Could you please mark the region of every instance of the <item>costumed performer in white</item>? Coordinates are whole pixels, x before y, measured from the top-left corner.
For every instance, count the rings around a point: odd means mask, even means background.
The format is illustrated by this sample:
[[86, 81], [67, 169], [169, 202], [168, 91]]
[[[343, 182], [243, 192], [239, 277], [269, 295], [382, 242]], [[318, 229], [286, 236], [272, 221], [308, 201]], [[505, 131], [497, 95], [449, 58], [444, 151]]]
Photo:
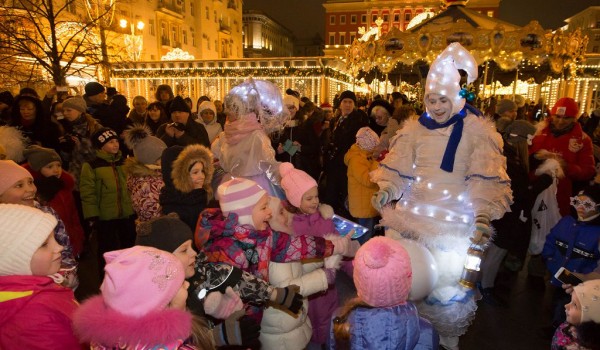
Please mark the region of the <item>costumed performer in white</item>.
[[[255, 181], [272, 196], [284, 199], [285, 196], [279, 185], [279, 163], [275, 159], [275, 152], [267, 135], [276, 130], [281, 130], [289, 118], [289, 114], [283, 105], [281, 91], [271, 82], [249, 78], [242, 83], [232, 88], [224, 99], [225, 111], [227, 118], [224, 130], [214, 141], [211, 146], [211, 150], [218, 161], [216, 165], [216, 177], [213, 182], [214, 194], [218, 185], [229, 180], [233, 177], [241, 177]], [[219, 168], [223, 170], [219, 177]]]
[[[477, 65], [471, 54], [458, 43], [451, 43], [431, 65], [427, 78], [424, 99], [426, 111], [417, 121], [408, 121], [390, 142], [390, 151], [377, 169], [371, 173], [371, 178], [381, 189], [373, 195], [372, 204], [383, 214], [381, 224], [386, 227], [386, 236], [417, 241], [429, 250], [437, 263], [438, 277], [431, 292], [417, 304], [420, 315], [430, 320], [440, 335], [440, 344], [449, 349], [458, 349], [458, 337], [466, 332], [476, 313], [475, 291], [459, 284], [469, 248], [473, 245], [483, 250], [491, 234], [490, 221], [501, 218], [512, 203], [510, 180], [506, 172], [506, 159], [502, 154], [503, 140], [496, 131], [494, 123], [477, 115], [482, 113], [465, 103], [466, 90], [461, 90], [459, 68], [468, 72], [467, 84], [477, 79]], [[394, 207], [386, 204], [399, 199]]]

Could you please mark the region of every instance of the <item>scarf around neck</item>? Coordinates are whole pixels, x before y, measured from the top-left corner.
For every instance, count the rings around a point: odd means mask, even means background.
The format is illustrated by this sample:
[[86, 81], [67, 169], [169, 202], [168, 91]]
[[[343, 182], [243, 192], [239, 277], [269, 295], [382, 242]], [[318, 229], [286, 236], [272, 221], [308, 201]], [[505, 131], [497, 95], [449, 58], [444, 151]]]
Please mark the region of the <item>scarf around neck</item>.
[[228, 121], [225, 125], [224, 131], [225, 135], [225, 140], [228, 144], [233, 145], [237, 144], [243, 139], [254, 131], [262, 129], [262, 125], [257, 121], [255, 113], [251, 113], [248, 115], [240, 118], [232, 122]]
[[453, 116], [445, 122], [440, 124], [430, 117], [427, 112], [424, 112], [418, 120], [420, 124], [430, 130], [445, 128], [454, 125], [454, 127], [452, 131], [446, 147], [440, 168], [447, 172], [453, 172], [453, 168], [457, 149], [461, 139], [464, 123], [464, 119], [468, 113], [464, 107], [461, 111]]

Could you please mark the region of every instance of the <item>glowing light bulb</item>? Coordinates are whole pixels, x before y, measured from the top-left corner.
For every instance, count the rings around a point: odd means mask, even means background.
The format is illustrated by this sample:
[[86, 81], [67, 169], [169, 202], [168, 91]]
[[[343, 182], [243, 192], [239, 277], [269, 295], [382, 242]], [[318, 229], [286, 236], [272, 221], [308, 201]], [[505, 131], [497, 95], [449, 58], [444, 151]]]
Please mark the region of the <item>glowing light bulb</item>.
[[432, 183], [428, 183], [427, 185], [428, 189], [432, 189], [433, 186]]
[[446, 190], [443, 190], [443, 194], [446, 195], [448, 195], [449, 191], [448, 193], [448, 190], [444, 189]]

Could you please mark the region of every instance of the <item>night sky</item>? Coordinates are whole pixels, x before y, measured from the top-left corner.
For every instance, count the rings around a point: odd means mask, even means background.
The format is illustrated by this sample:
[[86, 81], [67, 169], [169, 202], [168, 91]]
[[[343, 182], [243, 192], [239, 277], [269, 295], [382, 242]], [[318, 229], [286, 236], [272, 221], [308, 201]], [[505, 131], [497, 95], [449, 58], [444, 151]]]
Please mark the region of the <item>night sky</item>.
[[[544, 29], [555, 29], [565, 25], [564, 20], [590, 6], [599, 5], [599, 0], [501, 0], [499, 18], [518, 25], [524, 25], [536, 18]], [[319, 32], [324, 39], [324, 13], [323, 0], [305, 0], [301, 1], [283, 0], [244, 0], [244, 9], [254, 9], [263, 11], [283, 25], [293, 31], [297, 38], [311, 37]]]

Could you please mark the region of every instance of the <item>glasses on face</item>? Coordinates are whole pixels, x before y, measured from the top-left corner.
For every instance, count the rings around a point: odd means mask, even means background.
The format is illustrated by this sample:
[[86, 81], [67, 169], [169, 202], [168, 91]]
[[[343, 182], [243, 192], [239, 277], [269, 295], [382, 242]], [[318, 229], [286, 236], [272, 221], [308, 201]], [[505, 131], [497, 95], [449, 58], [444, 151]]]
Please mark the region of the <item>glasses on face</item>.
[[577, 197], [570, 197], [570, 205], [576, 208], [582, 207], [584, 210], [589, 211], [587, 210], [592, 210], [597, 207], [600, 207], [600, 204], [596, 204], [595, 202], [588, 198], [581, 200], [578, 195]]

